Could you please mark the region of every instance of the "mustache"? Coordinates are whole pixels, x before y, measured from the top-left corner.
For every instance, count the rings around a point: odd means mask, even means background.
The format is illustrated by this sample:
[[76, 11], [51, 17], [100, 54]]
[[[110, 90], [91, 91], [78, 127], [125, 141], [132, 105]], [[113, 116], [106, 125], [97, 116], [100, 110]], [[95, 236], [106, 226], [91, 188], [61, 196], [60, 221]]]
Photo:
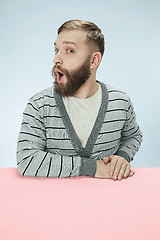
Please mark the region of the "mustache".
[[52, 69], [52, 76], [56, 81], [57, 77], [56, 71], [59, 71], [68, 78], [70, 78], [71, 81], [71, 72], [68, 70], [63, 68], [59, 65], [55, 64]]
[[58, 65], [54, 65], [54, 67], [52, 69], [52, 74], [54, 72], [55, 74], [55, 69], [58, 70], [65, 75], [67, 71], [67, 70], [62, 68], [62, 67]]

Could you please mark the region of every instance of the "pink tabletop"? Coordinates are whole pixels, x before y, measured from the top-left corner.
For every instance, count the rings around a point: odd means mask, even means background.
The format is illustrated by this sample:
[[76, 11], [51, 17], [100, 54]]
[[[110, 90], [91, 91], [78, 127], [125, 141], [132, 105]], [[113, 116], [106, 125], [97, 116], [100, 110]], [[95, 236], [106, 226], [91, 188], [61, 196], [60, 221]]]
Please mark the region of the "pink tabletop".
[[135, 175], [121, 181], [116, 181], [109, 179], [101, 179], [85, 176], [62, 178], [51, 178], [29, 177], [21, 176], [16, 168], [0, 168], [0, 239], [5, 240], [99, 240], [155, 240], [160, 240], [160, 168], [134, 168]]

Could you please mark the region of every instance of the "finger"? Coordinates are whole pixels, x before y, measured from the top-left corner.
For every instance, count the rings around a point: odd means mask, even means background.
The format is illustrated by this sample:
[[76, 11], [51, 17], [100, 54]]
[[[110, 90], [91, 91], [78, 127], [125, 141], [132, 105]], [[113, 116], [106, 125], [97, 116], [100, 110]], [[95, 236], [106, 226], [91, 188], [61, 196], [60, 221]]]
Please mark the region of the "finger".
[[113, 159], [111, 162], [110, 169], [110, 175], [112, 176], [114, 172], [115, 167], [117, 163], [117, 159]]
[[125, 172], [128, 165], [127, 165], [124, 163], [123, 163], [120, 170], [118, 177], [118, 180], [122, 180], [123, 177]]
[[114, 179], [116, 180], [118, 177], [120, 171], [123, 164], [123, 162], [119, 160], [116, 165], [114, 172]]
[[110, 160], [108, 156], [104, 158], [103, 159], [103, 160], [105, 164], [109, 162]]
[[127, 165], [124, 175], [124, 178], [127, 178], [129, 176], [130, 172], [130, 165]]
[[130, 170], [130, 172], [129, 176], [133, 176], [135, 173], [135, 171]]

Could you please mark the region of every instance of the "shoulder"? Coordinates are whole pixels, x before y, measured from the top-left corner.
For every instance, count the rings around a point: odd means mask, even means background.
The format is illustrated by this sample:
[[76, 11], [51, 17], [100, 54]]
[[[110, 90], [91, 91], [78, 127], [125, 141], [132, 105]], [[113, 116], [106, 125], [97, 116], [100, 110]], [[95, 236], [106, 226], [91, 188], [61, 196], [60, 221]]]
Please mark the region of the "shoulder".
[[53, 87], [48, 87], [50, 88], [47, 88], [37, 93], [36, 92], [33, 96], [32, 95], [30, 99], [36, 100], [36, 99], [40, 98], [49, 97], [53, 97]]
[[105, 83], [104, 83], [107, 89], [108, 95], [108, 99], [110, 100], [119, 99], [123, 99], [125, 101], [129, 102], [129, 95], [128, 97], [127, 93], [120, 89]]
[[125, 109], [127, 111], [131, 103], [130, 104], [130, 99], [127, 93], [120, 89], [105, 83], [103, 83], [105, 87], [102, 89], [106, 89], [104, 91], [104, 95], [106, 90], [108, 101], [108, 108], [111, 109], [115, 108], [116, 109]]
[[54, 86], [47, 88], [37, 93], [30, 97], [29, 101], [36, 102], [34, 103], [38, 106], [42, 105], [41, 106], [45, 104], [45, 103], [49, 103], [50, 101], [54, 101]]

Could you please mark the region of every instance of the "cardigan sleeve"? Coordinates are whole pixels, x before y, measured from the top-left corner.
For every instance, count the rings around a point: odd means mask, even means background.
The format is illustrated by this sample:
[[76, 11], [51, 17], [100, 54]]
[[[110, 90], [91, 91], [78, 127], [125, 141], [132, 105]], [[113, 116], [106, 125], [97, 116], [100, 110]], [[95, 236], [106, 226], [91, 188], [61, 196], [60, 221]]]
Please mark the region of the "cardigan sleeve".
[[135, 111], [134, 110], [133, 105], [130, 99], [130, 97], [128, 101], [127, 112], [126, 121], [122, 130], [121, 137], [121, 141], [120, 146], [118, 150], [115, 154], [116, 155], [118, 155], [124, 158], [129, 162], [133, 160], [134, 155], [136, 154], [140, 147], [142, 140], [142, 138], [143, 136], [138, 124], [137, 124]]
[[96, 161], [90, 158], [86, 159], [87, 158], [82, 158], [78, 155], [74, 156], [65, 156], [57, 154], [49, 153], [51, 152], [46, 151], [46, 134], [45, 125], [42, 117], [39, 110], [34, 101], [30, 98], [26, 107], [23, 113], [23, 118], [18, 138], [17, 147], [16, 157], [17, 161], [17, 165], [19, 173], [24, 176], [45, 177], [65, 177], [85, 175], [89, 176], [94, 177], [96, 173]]

